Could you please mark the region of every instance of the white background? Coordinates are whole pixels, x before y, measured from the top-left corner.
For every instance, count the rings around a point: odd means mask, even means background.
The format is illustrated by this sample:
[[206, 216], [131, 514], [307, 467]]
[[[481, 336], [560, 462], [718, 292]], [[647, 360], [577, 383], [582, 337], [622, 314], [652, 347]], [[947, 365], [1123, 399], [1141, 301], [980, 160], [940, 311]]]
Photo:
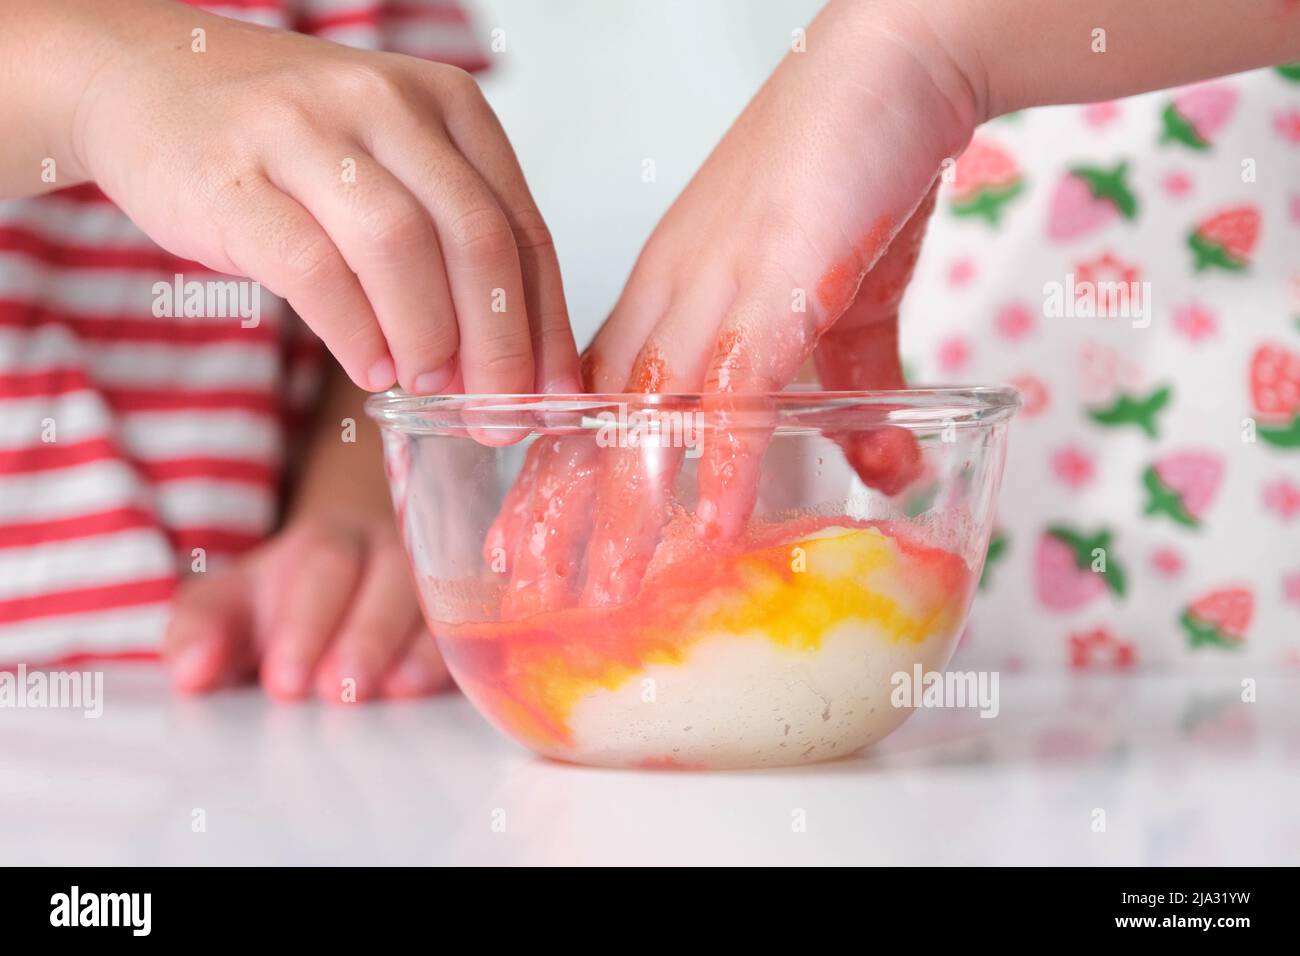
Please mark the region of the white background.
[[[471, 10], [477, 34], [488, 44], [492, 29], [503, 28], [506, 48], [480, 80], [515, 147], [529, 183], [556, 240], [578, 344], [583, 347], [612, 307], [642, 245], [661, 216], [790, 46], [792, 31], [807, 24], [822, 4], [809, 0], [474, 0]], [[642, 182], [642, 162], [654, 159], [657, 181]]]
[[865, 756], [802, 768], [706, 773], [602, 770], [562, 765], [533, 757], [492, 730], [460, 694], [379, 706], [276, 705], [254, 687], [197, 699], [170, 694], [161, 668], [121, 666], [107, 669], [101, 719], [85, 719], [78, 710], [0, 710], [0, 865], [337, 864], [857, 864], [1296, 865], [1300, 844], [1300, 677], [1261, 678], [1257, 703], [1244, 703], [1234, 678], [1001, 675], [999, 716], [982, 720], [974, 709], [922, 711]]

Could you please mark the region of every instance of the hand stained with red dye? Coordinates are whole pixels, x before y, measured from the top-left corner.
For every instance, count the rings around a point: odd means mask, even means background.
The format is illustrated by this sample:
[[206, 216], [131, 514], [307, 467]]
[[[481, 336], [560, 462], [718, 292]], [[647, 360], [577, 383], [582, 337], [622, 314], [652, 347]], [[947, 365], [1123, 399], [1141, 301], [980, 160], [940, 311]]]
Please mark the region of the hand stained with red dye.
[[817, 299], [826, 314], [821, 327], [827, 327], [846, 311], [853, 301], [866, 274], [879, 259], [889, 245], [897, 227], [892, 217], [882, 215], [875, 220], [867, 233], [850, 255], [830, 266], [820, 279], [817, 286]]
[[669, 374], [666, 362], [655, 346], [647, 345], [638, 357], [628, 384], [627, 391], [632, 393], [655, 394], [662, 392], [669, 380]]

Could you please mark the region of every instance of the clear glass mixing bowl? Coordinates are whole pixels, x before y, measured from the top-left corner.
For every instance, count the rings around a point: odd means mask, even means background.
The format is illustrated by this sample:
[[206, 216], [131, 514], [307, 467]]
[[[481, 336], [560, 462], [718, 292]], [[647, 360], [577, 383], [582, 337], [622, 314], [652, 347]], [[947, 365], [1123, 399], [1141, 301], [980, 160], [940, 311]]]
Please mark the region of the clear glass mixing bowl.
[[729, 768], [787, 765], [845, 756], [870, 745], [897, 727], [913, 709], [894, 692], [905, 675], [943, 671], [961, 633], [987, 548], [1004, 459], [1007, 425], [1019, 402], [1013, 389], [980, 387], [880, 392], [789, 391], [765, 395], [410, 396], [396, 391], [372, 397], [367, 410], [381, 424], [391, 492], [426, 619], [458, 684], [480, 713], [507, 735], [549, 758], [607, 766]]

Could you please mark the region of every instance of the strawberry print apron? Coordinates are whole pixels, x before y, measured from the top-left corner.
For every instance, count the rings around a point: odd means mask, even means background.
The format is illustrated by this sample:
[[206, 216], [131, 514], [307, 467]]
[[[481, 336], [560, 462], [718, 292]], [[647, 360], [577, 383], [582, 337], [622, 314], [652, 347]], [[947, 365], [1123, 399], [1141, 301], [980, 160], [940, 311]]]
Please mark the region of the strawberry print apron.
[[903, 311], [903, 352], [913, 382], [1010, 383], [1020, 388], [1025, 406], [1014, 426], [996, 530], [962, 653], [965, 661], [1012, 668], [1025, 663], [1107, 668], [1252, 660], [1300, 666], [1300, 63], [1118, 101], [1026, 111], [984, 125], [945, 178], [940, 204]]

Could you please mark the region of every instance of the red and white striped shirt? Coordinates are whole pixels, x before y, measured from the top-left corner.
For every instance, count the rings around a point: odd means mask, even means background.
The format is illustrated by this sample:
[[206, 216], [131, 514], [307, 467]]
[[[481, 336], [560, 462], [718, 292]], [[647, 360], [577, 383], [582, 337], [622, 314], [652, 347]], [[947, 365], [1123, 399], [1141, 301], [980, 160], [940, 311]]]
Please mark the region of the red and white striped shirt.
[[[255, 328], [234, 318], [157, 318], [153, 309], [155, 284], [224, 278], [158, 248], [94, 187], [82, 187], [0, 204], [0, 664], [49, 663], [87, 656], [138, 656], [156, 653], [173, 589], [201, 553], [208, 571], [255, 545], [275, 528], [281, 484], [296, 428], [315, 399], [319, 344], [282, 302], [264, 291]], [[352, 46], [402, 52], [477, 70], [485, 65], [464, 12], [451, 0], [231, 0], [225, 4], [191, 3], [213, 13], [305, 32]]]

